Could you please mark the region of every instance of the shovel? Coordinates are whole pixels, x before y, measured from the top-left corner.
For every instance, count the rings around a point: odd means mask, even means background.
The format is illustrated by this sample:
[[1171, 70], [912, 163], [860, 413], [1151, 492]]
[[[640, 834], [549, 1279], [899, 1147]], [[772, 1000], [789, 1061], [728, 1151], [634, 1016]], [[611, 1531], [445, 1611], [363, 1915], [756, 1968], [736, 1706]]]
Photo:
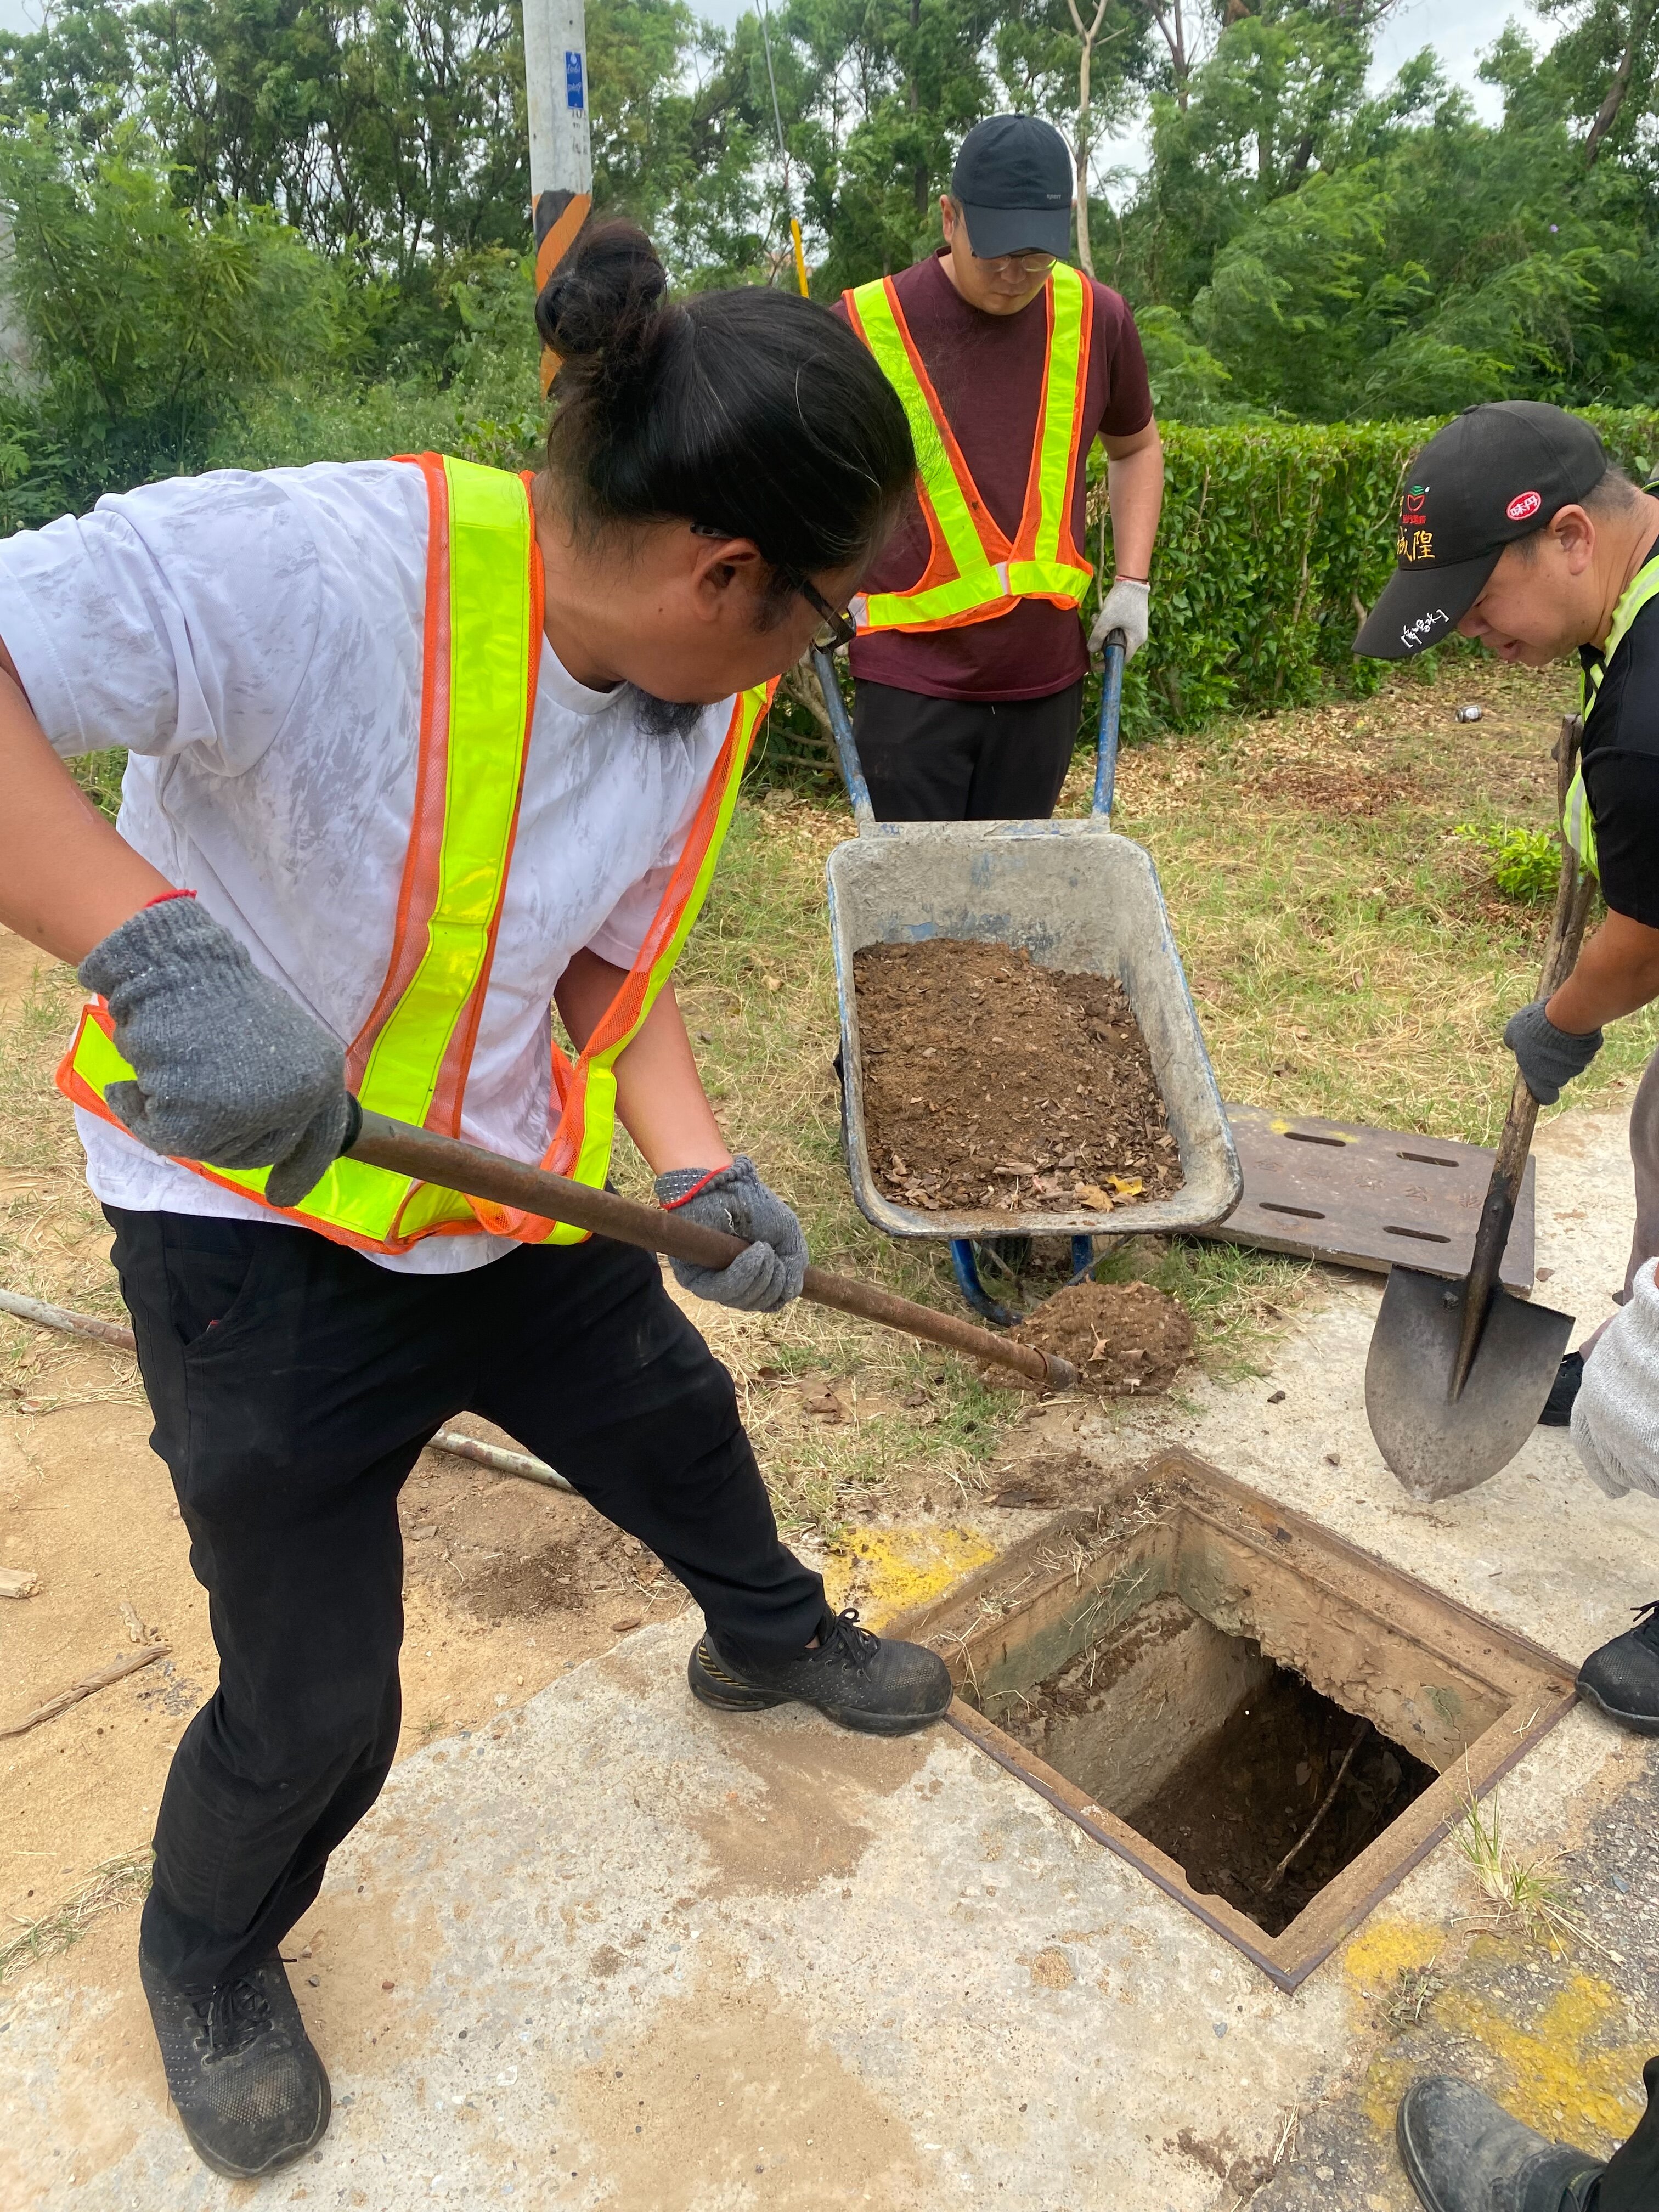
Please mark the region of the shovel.
[[[1476, 1236], [1469, 1273], [1461, 1281], [1396, 1265], [1390, 1272], [1371, 1340], [1366, 1370], [1365, 1405], [1371, 1431], [1387, 1464], [1413, 1498], [1432, 1502], [1469, 1490], [1498, 1473], [1521, 1448], [1537, 1424], [1572, 1328], [1574, 1316], [1523, 1301], [1501, 1285], [1498, 1276], [1537, 1116], [1538, 1103], [1517, 1073]], [[1576, 963], [1595, 881], [1564, 841], [1561, 875], [1540, 990], [1547, 998]], [[1556, 748], [1559, 820], [1583, 726], [1567, 717]]]
[[[354, 1099], [354, 1121], [342, 1152], [377, 1167], [717, 1270], [746, 1249], [744, 1239], [663, 1211], [363, 1109]], [[1033, 1389], [1066, 1389], [1076, 1383], [1076, 1369], [1070, 1362], [868, 1285], [807, 1267], [802, 1297], [1008, 1370]]]

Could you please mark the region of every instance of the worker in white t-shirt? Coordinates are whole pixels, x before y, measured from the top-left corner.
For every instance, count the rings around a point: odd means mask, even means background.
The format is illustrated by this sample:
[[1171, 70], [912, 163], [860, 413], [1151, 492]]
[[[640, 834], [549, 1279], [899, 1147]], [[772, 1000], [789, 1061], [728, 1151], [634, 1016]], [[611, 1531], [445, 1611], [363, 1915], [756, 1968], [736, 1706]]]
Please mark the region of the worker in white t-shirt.
[[[173, 481], [0, 544], [0, 921], [78, 969], [94, 999], [63, 1066], [137, 1335], [142, 1373], [212, 1618], [221, 1683], [179, 1743], [161, 1807], [139, 1960], [173, 2097], [195, 2148], [220, 2173], [258, 2176], [309, 2149], [328, 2124], [329, 2087], [285, 1979], [276, 1946], [317, 1894], [329, 1855], [377, 1797], [399, 1733], [400, 1486], [433, 1431], [465, 1410], [497, 1422], [665, 1562], [704, 1608], [690, 1685], [707, 1703], [745, 1711], [802, 1698], [848, 1726], [897, 1734], [942, 1714], [951, 1686], [933, 1654], [870, 1637], [781, 1544], [728, 1377], [667, 1295], [651, 1257], [339, 1157], [362, 1103], [600, 1184], [618, 1117], [655, 1173], [659, 1200], [748, 1240], [726, 1271], [676, 1270], [703, 1297], [761, 1310], [799, 1294], [807, 1253], [795, 1215], [726, 1144], [702, 1090], [669, 974], [707, 885], [770, 682], [838, 617], [908, 489], [915, 462], [902, 409], [866, 350], [826, 310], [777, 291], [702, 294], [675, 304], [644, 235], [614, 223], [593, 230], [537, 302], [542, 337], [563, 360], [544, 467], [532, 481], [433, 458]], [[61, 757], [118, 744], [131, 753], [117, 827], [80, 797]]]

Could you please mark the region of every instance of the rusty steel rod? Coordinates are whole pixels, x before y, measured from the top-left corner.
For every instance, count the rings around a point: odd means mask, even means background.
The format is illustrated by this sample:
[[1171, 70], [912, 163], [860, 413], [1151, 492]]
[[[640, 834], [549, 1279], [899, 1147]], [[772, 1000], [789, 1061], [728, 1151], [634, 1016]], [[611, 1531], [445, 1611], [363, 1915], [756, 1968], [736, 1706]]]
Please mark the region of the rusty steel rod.
[[[742, 1239], [692, 1221], [451, 1139], [364, 1109], [361, 1128], [344, 1147], [349, 1156], [424, 1182], [710, 1268], [721, 1269], [746, 1249]], [[1005, 1368], [1038, 1389], [1067, 1389], [1078, 1378], [1071, 1363], [878, 1288], [809, 1266], [801, 1294], [811, 1301]]]
[[0, 1287], [0, 1312], [57, 1331], [77, 1334], [133, 1353], [137, 1349], [132, 1331], [123, 1325], [52, 1305]]

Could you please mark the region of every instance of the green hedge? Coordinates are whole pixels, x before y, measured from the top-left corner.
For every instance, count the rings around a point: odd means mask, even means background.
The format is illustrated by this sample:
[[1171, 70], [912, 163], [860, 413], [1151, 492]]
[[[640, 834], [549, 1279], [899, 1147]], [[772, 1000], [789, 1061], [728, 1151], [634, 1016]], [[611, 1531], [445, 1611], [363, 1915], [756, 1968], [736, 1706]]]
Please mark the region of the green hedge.
[[[1396, 516], [1404, 472], [1412, 456], [1439, 423], [1390, 422], [1318, 426], [1266, 424], [1206, 428], [1165, 423], [1165, 503], [1153, 565], [1151, 640], [1127, 672], [1124, 708], [1126, 736], [1160, 725], [1188, 730], [1226, 712], [1261, 712], [1311, 701], [1335, 690], [1362, 694], [1376, 688], [1386, 665], [1353, 659], [1351, 645], [1360, 615], [1379, 592], [1394, 565]], [[1589, 410], [1613, 459], [1641, 481], [1659, 459], [1659, 413]], [[1097, 521], [1103, 512], [1103, 466], [1091, 509]]]

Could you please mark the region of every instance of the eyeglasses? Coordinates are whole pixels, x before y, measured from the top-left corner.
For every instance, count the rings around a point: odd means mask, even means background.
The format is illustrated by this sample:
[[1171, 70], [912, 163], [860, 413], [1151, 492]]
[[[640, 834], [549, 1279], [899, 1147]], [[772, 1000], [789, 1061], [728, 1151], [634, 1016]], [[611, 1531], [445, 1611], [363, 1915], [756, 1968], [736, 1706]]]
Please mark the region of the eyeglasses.
[[981, 258], [986, 266], [994, 268], [1017, 267], [1025, 274], [1032, 276], [1047, 276], [1055, 265], [1056, 256], [1037, 251]]
[[806, 578], [787, 570], [783, 572], [795, 591], [823, 618], [812, 635], [811, 643], [815, 648], [830, 653], [849, 645], [857, 636], [857, 623], [849, 609], [836, 610]]
[[[810, 641], [815, 648], [831, 653], [850, 644], [857, 635], [857, 622], [848, 609], [836, 610], [802, 573], [779, 564], [779, 573], [793, 591], [801, 597], [822, 618]], [[711, 524], [694, 522], [690, 526], [694, 535], [717, 539], [744, 535]]]

